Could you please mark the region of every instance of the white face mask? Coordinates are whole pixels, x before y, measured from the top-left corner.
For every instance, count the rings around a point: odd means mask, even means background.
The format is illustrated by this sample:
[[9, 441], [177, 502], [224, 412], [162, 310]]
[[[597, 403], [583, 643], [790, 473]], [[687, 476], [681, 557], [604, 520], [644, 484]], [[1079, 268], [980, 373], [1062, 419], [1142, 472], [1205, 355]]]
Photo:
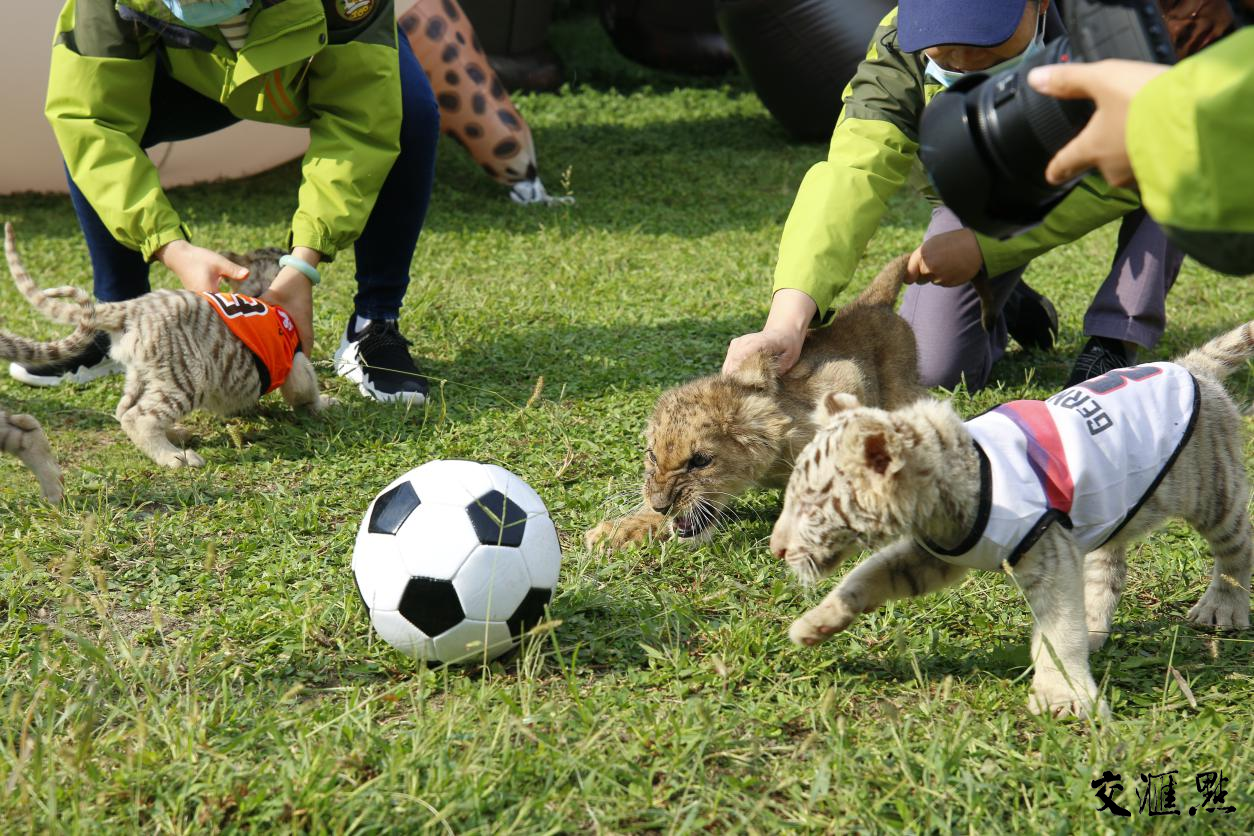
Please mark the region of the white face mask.
[[175, 17], [192, 27], [201, 27], [214, 26], [245, 12], [251, 5], [254, 0], [163, 0], [163, 2]]
[[[1044, 33], [1044, 14], [1038, 16], [1036, 27], [1033, 38], [1024, 50], [1019, 54], [982, 70], [972, 71], [991, 76], [999, 72], [1013, 68], [1038, 51], [1043, 47]], [[945, 69], [928, 57], [925, 69], [925, 75], [947, 89], [963, 77], [970, 73]]]

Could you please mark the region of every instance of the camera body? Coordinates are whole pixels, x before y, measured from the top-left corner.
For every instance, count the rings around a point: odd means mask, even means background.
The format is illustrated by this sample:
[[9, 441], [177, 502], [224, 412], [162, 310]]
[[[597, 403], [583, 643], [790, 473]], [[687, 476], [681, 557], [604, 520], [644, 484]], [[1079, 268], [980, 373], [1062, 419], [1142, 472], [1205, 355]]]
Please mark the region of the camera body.
[[1078, 180], [1054, 187], [1043, 176], [1048, 160], [1081, 131], [1095, 109], [1087, 100], [1061, 100], [1036, 92], [1026, 83], [1029, 70], [1042, 65], [1115, 58], [1169, 64], [1175, 62], [1175, 53], [1155, 0], [1066, 0], [1064, 12], [1067, 34], [1013, 68], [992, 76], [976, 72], [964, 76], [948, 90], [936, 96], [924, 112], [920, 128], [920, 158], [940, 198], [970, 229], [1005, 239], [1038, 225], [1075, 185]]

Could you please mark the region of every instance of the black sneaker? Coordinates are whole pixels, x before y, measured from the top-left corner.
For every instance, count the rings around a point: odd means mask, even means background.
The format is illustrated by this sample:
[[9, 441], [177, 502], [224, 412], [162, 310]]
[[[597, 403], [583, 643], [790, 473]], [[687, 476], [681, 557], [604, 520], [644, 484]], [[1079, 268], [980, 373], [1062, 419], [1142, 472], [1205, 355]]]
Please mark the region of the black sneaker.
[[119, 374], [124, 371], [123, 367], [109, 356], [110, 338], [106, 332], [98, 332], [92, 342], [76, 356], [60, 362], [34, 366], [24, 366], [15, 362], [10, 364], [9, 373], [15, 379], [32, 386], [51, 387], [69, 383], [83, 384], [108, 375]]
[[371, 320], [367, 326], [359, 332], [354, 331], [355, 317], [351, 317], [343, 338], [335, 354], [335, 372], [357, 384], [363, 395], [381, 402], [403, 401], [413, 405], [421, 405], [426, 399], [428, 387], [425, 377], [421, 375], [408, 351], [409, 341], [401, 335], [395, 320]]
[[1024, 281], [1019, 281], [1003, 308], [1009, 334], [1024, 348], [1046, 351], [1053, 350], [1059, 330], [1059, 319], [1055, 308], [1050, 300], [1030, 287]]
[[1121, 340], [1096, 336], [1090, 337], [1076, 360], [1066, 384], [1068, 388], [1116, 369], [1129, 367], [1136, 364], [1136, 352], [1127, 348]]

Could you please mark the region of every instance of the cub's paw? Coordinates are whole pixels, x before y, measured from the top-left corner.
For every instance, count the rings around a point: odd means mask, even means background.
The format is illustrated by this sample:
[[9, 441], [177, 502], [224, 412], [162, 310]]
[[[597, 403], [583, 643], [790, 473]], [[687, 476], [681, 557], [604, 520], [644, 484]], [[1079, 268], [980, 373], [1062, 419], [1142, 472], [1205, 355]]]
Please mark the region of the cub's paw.
[[827, 640], [831, 636], [848, 628], [856, 618], [858, 614], [842, 600], [825, 601], [794, 621], [789, 630], [789, 637], [796, 645], [811, 646]]
[[1105, 700], [1101, 698], [1094, 683], [1078, 686], [1079, 693], [1069, 685], [1063, 676], [1055, 676], [1044, 682], [1037, 681], [1033, 684], [1028, 703], [1029, 711], [1034, 714], [1048, 714], [1057, 718], [1072, 717], [1083, 719], [1091, 717], [1100, 720], [1110, 719], [1111, 713]]
[[185, 467], [203, 467], [205, 464], [205, 460], [195, 452], [191, 450], [180, 450], [165, 457], [160, 463], [164, 466], [173, 469], [177, 469]]
[[186, 447], [194, 437], [193, 433], [187, 429], [176, 425], [165, 430], [166, 438], [173, 444], [180, 447]]
[[1187, 617], [1190, 622], [1200, 627], [1228, 630], [1241, 630], [1249, 628], [1250, 601], [1249, 594], [1239, 587], [1217, 586], [1212, 584], [1199, 601], [1189, 612]]
[[584, 537], [585, 545], [590, 549], [615, 550], [632, 543], [642, 543], [652, 539], [669, 539], [670, 530], [665, 517], [658, 515], [649, 515], [637, 514], [604, 521], [587, 532]]
[[1110, 633], [1109, 629], [1101, 630], [1090, 629], [1088, 633], [1088, 645], [1090, 653], [1096, 653], [1103, 647], [1109, 637]]
[[320, 395], [318, 398], [307, 405], [307, 410], [310, 415], [317, 416], [326, 410], [335, 407], [339, 405], [339, 401], [335, 398], [323, 396]]
[[41, 490], [41, 494], [46, 501], [52, 504], [60, 504], [64, 499], [64, 487], [60, 476], [54, 479], [39, 479]]

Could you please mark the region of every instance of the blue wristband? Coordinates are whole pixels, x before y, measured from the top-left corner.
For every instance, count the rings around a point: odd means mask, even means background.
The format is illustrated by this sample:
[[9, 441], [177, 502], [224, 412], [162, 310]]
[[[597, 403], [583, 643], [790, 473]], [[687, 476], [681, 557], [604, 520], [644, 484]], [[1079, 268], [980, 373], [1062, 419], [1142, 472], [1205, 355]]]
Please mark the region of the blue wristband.
[[312, 285], [318, 285], [321, 280], [320, 272], [312, 265], [303, 259], [293, 255], [289, 254], [282, 256], [279, 260], [280, 267], [291, 267], [297, 270], [308, 278]]

